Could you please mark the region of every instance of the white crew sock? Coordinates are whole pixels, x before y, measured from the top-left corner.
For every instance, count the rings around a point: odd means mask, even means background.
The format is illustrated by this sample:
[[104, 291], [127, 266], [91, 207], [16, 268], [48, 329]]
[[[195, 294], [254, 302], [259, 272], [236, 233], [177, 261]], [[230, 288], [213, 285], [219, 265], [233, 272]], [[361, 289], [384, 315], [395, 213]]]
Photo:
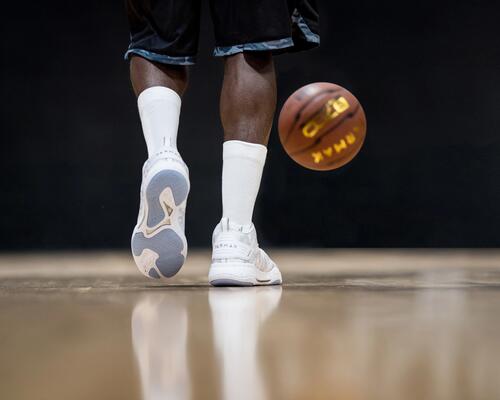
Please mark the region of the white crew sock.
[[147, 89], [140, 93], [138, 97], [138, 107], [144, 135], [146, 141], [149, 158], [153, 157], [166, 148], [177, 149], [177, 135], [181, 104], [181, 98], [176, 92], [166, 87], [156, 86]]
[[247, 225], [251, 223], [254, 206], [259, 189], [267, 152], [267, 148], [263, 145], [244, 142], [242, 141], [232, 140], [224, 142], [223, 147], [222, 199], [223, 201], [223, 216], [236, 224]]

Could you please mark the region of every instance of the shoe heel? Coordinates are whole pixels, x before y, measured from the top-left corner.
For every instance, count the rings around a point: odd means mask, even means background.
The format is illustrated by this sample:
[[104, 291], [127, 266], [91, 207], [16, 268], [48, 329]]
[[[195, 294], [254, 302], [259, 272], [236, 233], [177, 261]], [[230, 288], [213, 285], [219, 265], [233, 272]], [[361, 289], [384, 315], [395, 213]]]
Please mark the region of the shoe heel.
[[[137, 267], [145, 276], [156, 279], [172, 277], [178, 272], [184, 263], [187, 252], [187, 244], [183, 229], [185, 224], [169, 220], [170, 216], [177, 218], [178, 214], [177, 208], [186, 200], [189, 192], [189, 184], [187, 180], [180, 172], [173, 170], [162, 170], [152, 177], [145, 191], [146, 208], [147, 212], [143, 224], [146, 228], [146, 233], [149, 229], [153, 230], [146, 236], [137, 226], [132, 236], [131, 243], [132, 251]], [[161, 201], [162, 193], [169, 188], [173, 197], [173, 203], [166, 207]]]

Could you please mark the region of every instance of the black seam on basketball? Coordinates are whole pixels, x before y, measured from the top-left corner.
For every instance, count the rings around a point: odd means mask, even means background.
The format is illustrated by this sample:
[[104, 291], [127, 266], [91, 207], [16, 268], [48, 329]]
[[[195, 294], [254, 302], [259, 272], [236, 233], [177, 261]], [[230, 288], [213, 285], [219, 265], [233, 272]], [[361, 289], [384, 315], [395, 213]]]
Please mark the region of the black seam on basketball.
[[[328, 93], [333, 94], [342, 91], [341, 87], [338, 89], [326, 89], [316, 94], [303, 105], [296, 114], [293, 122], [284, 140], [284, 144], [286, 144], [293, 131], [293, 130], [300, 119], [302, 113], [308, 105], [312, 102], [319, 96], [323, 94]], [[320, 110], [322, 109], [324, 105], [323, 105]]]
[[345, 115], [337, 124], [331, 127], [322, 134], [316, 138], [314, 142], [308, 146], [298, 151], [294, 152], [290, 152], [290, 155], [293, 156], [299, 155], [304, 152], [308, 151], [312, 148], [318, 145], [326, 135], [327, 135], [332, 131], [336, 129], [342, 124], [346, 121], [353, 118], [358, 112], [361, 108], [359, 104], [358, 104], [354, 110], [350, 113]]

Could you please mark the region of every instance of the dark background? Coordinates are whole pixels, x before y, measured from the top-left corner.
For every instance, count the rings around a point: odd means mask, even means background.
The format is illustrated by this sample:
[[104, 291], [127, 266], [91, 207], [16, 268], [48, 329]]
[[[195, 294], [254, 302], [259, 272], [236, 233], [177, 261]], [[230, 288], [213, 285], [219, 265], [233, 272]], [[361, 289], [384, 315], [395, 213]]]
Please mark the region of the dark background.
[[[316, 51], [278, 57], [279, 107], [296, 88], [313, 81], [331, 81], [346, 87], [361, 100], [368, 117], [368, 138], [360, 155], [346, 167], [330, 173], [308, 171], [294, 164], [281, 149], [276, 130], [272, 133], [266, 170], [254, 220], [259, 228], [261, 242], [273, 246], [412, 247], [499, 247], [500, 203], [500, 31], [498, 24], [499, 6], [493, 1], [363, 1], [349, 2], [320, 0], [322, 47]], [[127, 20], [122, 2], [95, 0], [80, 2], [30, 0], [4, 7], [1, 28], [1, 219], [0, 248], [4, 250], [35, 249], [72, 249], [126, 247], [137, 215], [141, 166], [147, 154], [128, 77], [128, 64], [121, 59], [128, 44]], [[184, 98], [178, 146], [190, 168], [192, 188], [187, 212], [187, 233], [191, 246], [210, 246], [211, 231], [221, 215], [220, 177], [222, 132], [218, 116], [218, 93], [221, 81], [221, 61], [211, 57], [213, 41], [212, 27], [205, 4], [198, 64], [192, 70], [190, 90]]]

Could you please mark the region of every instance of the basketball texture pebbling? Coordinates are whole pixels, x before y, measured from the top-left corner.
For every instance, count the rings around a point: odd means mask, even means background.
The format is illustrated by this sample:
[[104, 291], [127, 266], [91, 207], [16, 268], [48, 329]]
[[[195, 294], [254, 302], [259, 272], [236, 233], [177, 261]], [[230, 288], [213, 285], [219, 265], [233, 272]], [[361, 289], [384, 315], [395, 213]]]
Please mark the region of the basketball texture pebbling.
[[362, 147], [366, 133], [366, 119], [364, 111], [356, 97], [346, 89], [333, 83], [320, 82], [307, 85], [299, 89], [290, 96], [284, 104], [280, 113], [278, 126], [280, 139], [285, 150], [290, 157], [299, 164], [309, 169], [326, 171], [336, 169], [346, 164], [353, 159]]

